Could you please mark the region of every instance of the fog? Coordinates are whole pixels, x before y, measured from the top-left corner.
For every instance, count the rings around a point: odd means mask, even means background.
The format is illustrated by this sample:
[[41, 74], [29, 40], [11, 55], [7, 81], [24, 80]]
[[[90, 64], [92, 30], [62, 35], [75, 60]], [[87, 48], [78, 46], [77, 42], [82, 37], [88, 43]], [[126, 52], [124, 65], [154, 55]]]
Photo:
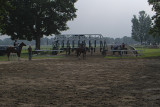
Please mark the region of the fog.
[[131, 32], [132, 26], [131, 20], [133, 17], [133, 15], [138, 15], [140, 10], [141, 11], [143, 10], [152, 17], [154, 13], [148, 3], [147, 0], [78, 0], [78, 1], [76, 4], [76, 8], [78, 9], [77, 14], [77, 18], [72, 21], [68, 22], [68, 27], [69, 25], [70, 29], [61, 33], [68, 34], [89, 34], [87, 33], [95, 34], [99, 33], [103, 35], [104, 36], [116, 38], [119, 37], [127, 36], [131, 36]]
[[[115, 38], [126, 36], [131, 36], [131, 32], [132, 26], [131, 20], [133, 17], [133, 15], [138, 15], [140, 10], [141, 11], [143, 10], [152, 17], [154, 13], [148, 3], [147, 0], [78, 0], [75, 6], [78, 9], [76, 13], [77, 14], [77, 18], [74, 19], [74, 20], [67, 23], [70, 29], [60, 33], [65, 34], [102, 34], [103, 36]], [[8, 36], [0, 36], [0, 39], [6, 38]]]

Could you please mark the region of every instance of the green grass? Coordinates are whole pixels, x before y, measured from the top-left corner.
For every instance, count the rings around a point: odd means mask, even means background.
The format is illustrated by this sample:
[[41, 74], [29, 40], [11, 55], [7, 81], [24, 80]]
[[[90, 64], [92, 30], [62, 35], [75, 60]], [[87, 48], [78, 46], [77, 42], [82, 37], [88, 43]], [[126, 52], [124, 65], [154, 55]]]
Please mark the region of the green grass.
[[105, 58], [112, 59], [123, 59], [121, 58], [126, 59], [124, 58], [129, 59], [133, 59], [137, 57], [131, 56], [105, 56]]
[[160, 49], [158, 47], [157, 49], [145, 48], [141, 49], [143, 48], [135, 48], [138, 50], [143, 50], [143, 55], [139, 57], [141, 57], [141, 58], [154, 57], [159, 57], [160, 55]]
[[[33, 55], [32, 59], [41, 59], [54, 58], [52, 59], [59, 58], [64, 58], [66, 56], [60, 56], [56, 55], [58, 56], [54, 55], [55, 56], [49, 55]], [[3, 55], [5, 56], [0, 56], [0, 61], [8, 61], [8, 59], [7, 55]], [[21, 56], [22, 59], [26, 59], [27, 61], [28, 57], [28, 53], [22, 53]]]
[[[147, 58], [156, 57], [160, 57], [160, 48], [155, 49], [147, 48], [135, 48], [138, 50], [142, 50], [143, 51], [143, 55], [141, 56], [136, 57], [132, 56], [125, 56], [127, 57], [123, 56], [124, 57], [118, 56], [106, 56], [105, 58], [111, 59], [115, 59], [128, 58], [130, 59], [135, 58]], [[51, 56], [47, 55], [49, 56], [45, 55], [36, 55], [38, 56], [33, 56], [32, 59], [40, 59], [55, 58], [63, 58], [66, 56]], [[28, 53], [26, 49], [23, 49], [22, 51], [21, 58], [26, 59], [28, 59]], [[6, 55], [2, 56], [0, 56], [0, 61], [7, 61], [8, 59]]]
[[[64, 58], [64, 56], [55, 56], [57, 55], [53, 56], [52, 55], [50, 56], [44, 55], [45, 53], [50, 54], [52, 53], [50, 52], [43, 52], [43, 55], [41, 55], [33, 56], [32, 59], [40, 59], [53, 58]], [[26, 59], [28, 59], [28, 49], [27, 51], [28, 47], [29, 46], [25, 46], [25, 48], [24, 46], [21, 52], [21, 58]], [[0, 56], [0, 61], [8, 61], [8, 59], [7, 55], [3, 55], [5, 56]], [[52, 48], [52, 46], [41, 46], [41, 50], [48, 50]], [[32, 47], [32, 50], [34, 50], [34, 47]]]
[[6, 55], [4, 56], [0, 56], [0, 61], [7, 61], [8, 60]]
[[124, 57], [118, 56], [106, 56], [105, 58], [111, 59], [115, 59], [126, 58], [132, 59], [133, 58], [149, 58], [156, 57], [160, 57], [160, 48], [155, 49], [149, 48], [136, 48], [136, 50], [142, 50], [142, 55], [137, 57], [131, 56], [125, 56], [127, 57], [123, 56]]

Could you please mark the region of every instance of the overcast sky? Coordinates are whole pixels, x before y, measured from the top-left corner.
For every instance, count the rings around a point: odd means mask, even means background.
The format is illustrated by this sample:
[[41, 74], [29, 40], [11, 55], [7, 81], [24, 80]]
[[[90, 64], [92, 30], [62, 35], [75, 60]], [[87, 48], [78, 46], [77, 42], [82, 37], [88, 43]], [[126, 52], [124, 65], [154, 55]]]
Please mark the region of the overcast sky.
[[99, 33], [103, 35], [103, 36], [112, 37], [116, 37], [131, 36], [131, 32], [132, 26], [131, 20], [133, 17], [133, 15], [138, 15], [140, 10], [141, 11], [144, 10], [148, 14], [151, 16], [154, 14], [151, 10], [151, 5], [150, 7], [147, 1], [149, 0], [78, 0], [78, 1], [75, 6], [78, 9], [77, 14], [77, 18], [70, 22], [68, 22], [68, 27], [69, 25], [70, 29], [61, 33], [68, 34], [83, 34], [87, 33], [95, 34]]
[[[147, 0], [78, 0], [76, 4], [75, 5], [78, 10], [77, 13], [77, 18], [76, 18], [72, 21], [68, 22], [68, 25], [70, 29], [64, 32], [61, 33], [64, 34], [102, 34], [103, 36], [117, 38], [115, 37], [131, 36], [131, 27], [132, 25], [131, 20], [133, 17], [133, 15], [138, 15], [139, 11], [145, 10], [144, 11], [151, 16], [155, 13], [151, 11], [151, 7], [148, 3]], [[0, 39], [2, 38], [1, 36]]]

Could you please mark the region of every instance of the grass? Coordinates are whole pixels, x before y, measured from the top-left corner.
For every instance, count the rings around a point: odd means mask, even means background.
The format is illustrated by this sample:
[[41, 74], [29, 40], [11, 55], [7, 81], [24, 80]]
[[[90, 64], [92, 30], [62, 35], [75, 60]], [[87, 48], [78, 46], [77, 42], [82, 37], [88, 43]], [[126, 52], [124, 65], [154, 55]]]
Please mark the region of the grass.
[[[54, 55], [54, 56], [50, 54], [52, 53], [50, 52], [43, 52], [43, 55], [35, 55], [37, 56], [34, 55], [32, 58], [33, 59], [40, 59], [53, 58], [64, 58], [64, 56], [58, 56]], [[27, 51], [28, 47], [29, 46], [25, 46], [25, 48], [24, 46], [21, 52], [21, 58], [26, 59], [28, 59], [28, 49]], [[8, 61], [8, 59], [7, 55], [3, 55], [5, 56], [0, 56], [0, 61]], [[52, 46], [41, 46], [41, 50], [50, 50]], [[47, 53], [48, 54], [49, 54], [51, 55], [44, 55], [45, 54]], [[31, 48], [34, 50], [34, 47]]]
[[136, 48], [136, 50], [142, 50], [142, 55], [137, 57], [131, 56], [126, 56], [128, 57], [122, 56], [124, 57], [118, 56], [107, 56], [104, 58], [114, 59], [127, 58], [131, 59], [134, 58], [147, 58], [156, 57], [160, 57], [160, 48], [152, 49], [154, 48]]
[[[132, 56], [125, 56], [127, 57], [123, 56], [124, 57], [118, 56], [107, 56], [104, 58], [112, 59], [116, 59], [127, 58], [131, 59], [136, 58], [147, 58], [156, 57], [160, 57], [160, 48], [155, 49], [151, 48], [135, 48], [138, 50], [142, 50], [143, 51], [143, 55], [141, 56], [136, 57]], [[66, 56], [58, 56], [54, 55], [56, 56], [47, 55], [49, 56], [45, 55], [38, 55], [31, 57], [34, 59], [39, 59], [54, 58], [63, 58]], [[28, 53], [26, 49], [23, 49], [22, 51], [21, 58], [26, 59], [28, 59]], [[0, 61], [7, 61], [8, 59], [6, 55], [2, 56], [0, 56]]]
[[[139, 57], [143, 58], [154, 57], [159, 57], [160, 55], [160, 48], [155, 49], [149, 48], [144, 48], [142, 49], [143, 51], [143, 55]], [[135, 48], [138, 50], [141, 50], [139, 48]]]
[[8, 60], [6, 55], [4, 56], [0, 56], [0, 61], [7, 61]]
[[[32, 59], [41, 59], [54, 58], [64, 58], [65, 56], [49, 55], [33, 55]], [[8, 61], [8, 59], [7, 55], [3, 55], [5, 56], [0, 56], [0, 61]], [[28, 53], [22, 53], [21, 56], [22, 59], [26, 59], [27, 61], [28, 57]]]
[[129, 59], [133, 59], [137, 57], [131, 56], [105, 56], [105, 58], [112, 59], [119, 59], [123, 58], [124, 60], [124, 58]]

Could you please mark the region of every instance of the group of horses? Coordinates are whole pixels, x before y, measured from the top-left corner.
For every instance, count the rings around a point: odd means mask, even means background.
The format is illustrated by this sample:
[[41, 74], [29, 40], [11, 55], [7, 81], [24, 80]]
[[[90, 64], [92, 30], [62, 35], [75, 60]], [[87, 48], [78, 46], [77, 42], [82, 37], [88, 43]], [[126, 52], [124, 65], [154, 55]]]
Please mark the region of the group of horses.
[[118, 52], [119, 55], [126, 54], [127, 54], [127, 49], [124, 44], [120, 45], [114, 45], [116, 46], [111, 45], [111, 49], [113, 53], [114, 56], [116, 51], [117, 52]]
[[[8, 55], [8, 60], [11, 60], [9, 58], [11, 53], [16, 53], [18, 57], [19, 60], [21, 53], [21, 51], [23, 46], [26, 46], [26, 44], [22, 42], [23, 43], [19, 43], [21, 44], [17, 47], [9, 47], [6, 49], [7, 57]], [[86, 54], [88, 50], [89, 52], [89, 48], [83, 45], [81, 45], [77, 48], [75, 48], [76, 54], [76, 55], [79, 59], [82, 54], [82, 56], [84, 60], [86, 58]], [[111, 50], [113, 51], [113, 56], [115, 53], [116, 52], [120, 53], [118, 54], [121, 55], [122, 53], [123, 52], [123, 54], [127, 54], [127, 51], [124, 50], [127, 50], [127, 48], [124, 48], [126, 47], [119, 45], [121, 46], [117, 46], [115, 47], [111, 46]], [[123, 51], [121, 51], [122, 49]]]
[[[6, 50], [7, 56], [9, 61], [11, 59], [9, 58], [11, 54], [12, 53], [16, 53], [18, 57], [18, 61], [19, 60], [21, 53], [23, 45], [24, 46], [26, 46], [26, 44], [22, 42], [23, 43], [19, 43], [21, 44], [17, 47], [8, 47]], [[75, 49], [76, 51], [77, 58], [78, 56], [80, 59], [81, 53], [82, 55], [84, 60], [86, 57], [86, 53], [89, 49], [87, 47], [81, 46]]]

